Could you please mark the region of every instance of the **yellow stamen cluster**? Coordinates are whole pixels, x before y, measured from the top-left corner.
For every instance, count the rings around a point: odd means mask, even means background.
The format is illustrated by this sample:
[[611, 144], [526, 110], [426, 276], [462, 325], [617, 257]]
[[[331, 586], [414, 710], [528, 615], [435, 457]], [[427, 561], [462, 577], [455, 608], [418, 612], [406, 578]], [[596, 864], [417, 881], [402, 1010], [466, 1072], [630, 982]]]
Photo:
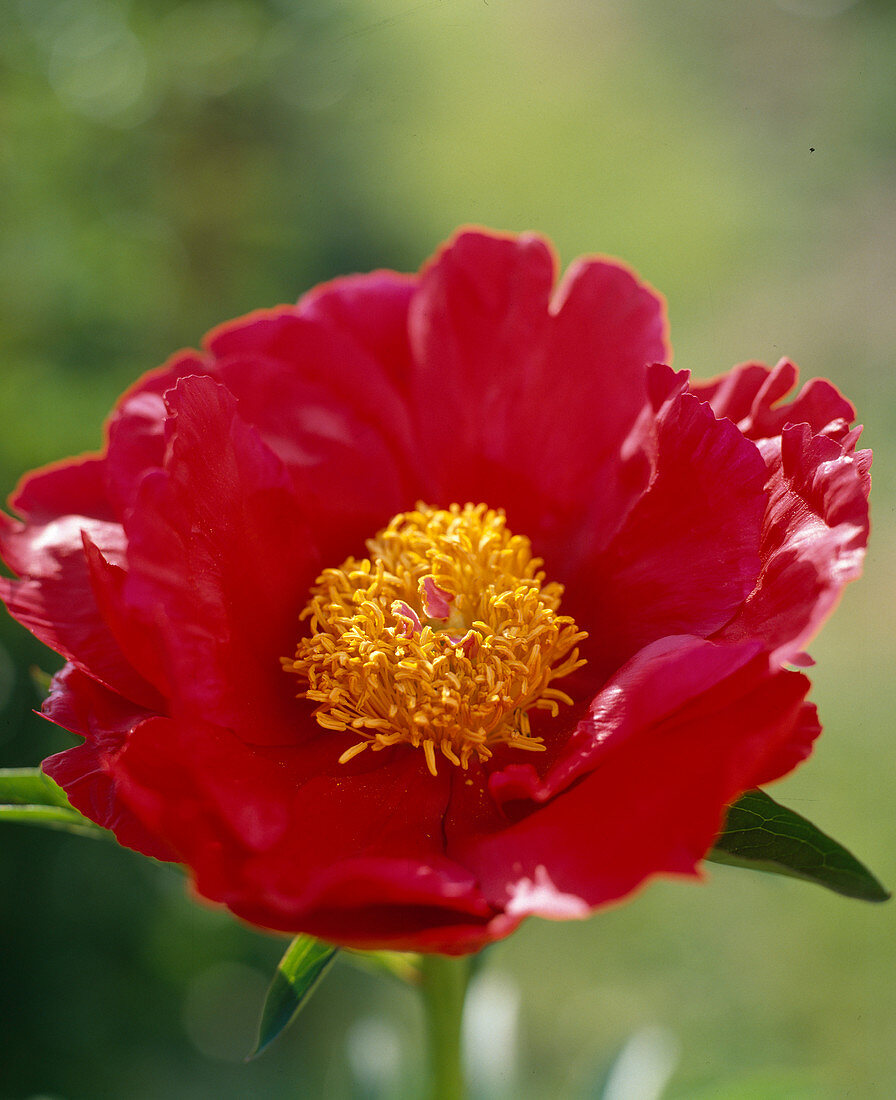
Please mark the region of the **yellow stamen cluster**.
[[338, 758], [344, 763], [367, 748], [378, 750], [404, 742], [423, 749], [430, 773], [436, 774], [436, 753], [466, 770], [473, 755], [485, 762], [498, 742], [526, 750], [543, 750], [542, 739], [531, 734], [528, 712], [531, 708], [558, 713], [558, 705], [573, 700], [551, 684], [584, 664], [576, 647], [584, 637], [571, 618], [557, 614], [563, 586], [544, 582], [541, 559], [532, 557], [530, 540], [507, 531], [504, 512], [470, 504], [439, 510], [418, 503], [416, 511], [398, 514], [368, 545], [369, 559], [351, 559], [319, 576], [301, 618], [310, 620], [310, 633], [299, 642], [295, 658], [283, 658], [283, 665], [308, 685], [299, 695], [317, 704], [314, 715], [323, 728], [356, 734], [359, 739]]

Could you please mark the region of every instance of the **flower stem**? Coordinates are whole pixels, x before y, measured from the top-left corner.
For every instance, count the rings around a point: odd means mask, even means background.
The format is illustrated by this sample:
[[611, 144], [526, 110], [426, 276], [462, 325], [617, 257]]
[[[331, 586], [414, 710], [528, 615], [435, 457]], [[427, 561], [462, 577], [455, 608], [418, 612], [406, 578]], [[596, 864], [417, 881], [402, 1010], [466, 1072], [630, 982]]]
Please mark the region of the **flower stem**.
[[466, 1093], [463, 1076], [461, 1049], [461, 1027], [463, 1008], [471, 967], [471, 956], [454, 958], [437, 955], [422, 955], [421, 960], [422, 991], [426, 1021], [429, 1064], [429, 1100], [464, 1100]]

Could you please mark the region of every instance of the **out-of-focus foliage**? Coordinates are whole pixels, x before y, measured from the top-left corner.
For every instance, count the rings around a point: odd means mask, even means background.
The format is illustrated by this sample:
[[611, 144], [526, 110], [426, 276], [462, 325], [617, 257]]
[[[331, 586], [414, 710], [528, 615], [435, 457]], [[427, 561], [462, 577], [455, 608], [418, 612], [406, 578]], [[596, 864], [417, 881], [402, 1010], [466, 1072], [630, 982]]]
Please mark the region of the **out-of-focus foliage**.
[[[5, 492], [28, 467], [99, 445], [101, 418], [132, 378], [229, 316], [293, 298], [321, 278], [383, 265], [411, 270], [461, 222], [547, 232], [566, 262], [585, 250], [619, 254], [668, 295], [677, 366], [707, 377], [744, 358], [794, 357], [808, 375], [830, 375], [858, 405], [877, 455], [873, 509], [877, 521], [867, 573], [816, 645], [815, 693], [827, 731], [811, 764], [772, 793], [859, 852], [889, 886], [896, 882], [896, 827], [892, 814], [893, 612], [896, 396], [892, 297], [896, 279], [896, 140], [892, 123], [896, 10], [885, 0], [757, 0], [749, 5], [602, 0], [10, 0], [0, 8], [0, 486]], [[669, 1098], [890, 1097], [896, 1092], [893, 914], [886, 908], [856, 906], [797, 884], [715, 867], [707, 888], [661, 882], [633, 903], [578, 926], [533, 923], [492, 951], [472, 1027], [492, 1040], [470, 1045], [482, 1096], [596, 1096], [601, 1083], [667, 1066]], [[0, 925], [3, 937], [1, 1097], [159, 1097], [414, 1096], [422, 1032], [408, 991], [337, 963], [294, 1029], [259, 1060], [245, 1067], [268, 980], [285, 945], [185, 899], [181, 875], [104, 844], [9, 825], [0, 835]], [[39, 702], [29, 669], [55, 660], [5, 618], [0, 623], [0, 766], [29, 766], [70, 740], [29, 713]], [[504, 1063], [521, 1003], [518, 1077]]]

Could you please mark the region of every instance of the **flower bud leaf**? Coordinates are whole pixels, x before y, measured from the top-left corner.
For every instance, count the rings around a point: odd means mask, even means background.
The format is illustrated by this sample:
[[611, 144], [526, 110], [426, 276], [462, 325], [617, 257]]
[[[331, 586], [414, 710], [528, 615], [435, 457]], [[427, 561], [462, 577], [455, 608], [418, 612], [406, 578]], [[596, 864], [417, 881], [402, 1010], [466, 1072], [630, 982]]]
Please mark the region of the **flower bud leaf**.
[[706, 858], [713, 862], [791, 876], [815, 883], [844, 896], [875, 902], [885, 901], [891, 896], [874, 875], [845, 848], [797, 813], [779, 804], [761, 790], [755, 789], [747, 792], [729, 807], [724, 827]]
[[70, 804], [63, 790], [38, 768], [0, 769], [0, 821], [26, 823], [64, 830], [85, 836], [113, 838], [113, 834], [86, 818]]
[[270, 1044], [292, 1021], [307, 1001], [337, 954], [339, 950], [306, 934], [300, 934], [291, 942], [279, 964], [267, 993], [260, 1023], [257, 1044], [245, 1061], [253, 1059], [262, 1053]]
[[419, 985], [422, 979], [420, 967], [420, 954], [387, 950], [373, 951], [350, 950], [345, 952], [345, 960], [360, 969], [375, 974], [385, 975], [407, 985], [414, 986]]

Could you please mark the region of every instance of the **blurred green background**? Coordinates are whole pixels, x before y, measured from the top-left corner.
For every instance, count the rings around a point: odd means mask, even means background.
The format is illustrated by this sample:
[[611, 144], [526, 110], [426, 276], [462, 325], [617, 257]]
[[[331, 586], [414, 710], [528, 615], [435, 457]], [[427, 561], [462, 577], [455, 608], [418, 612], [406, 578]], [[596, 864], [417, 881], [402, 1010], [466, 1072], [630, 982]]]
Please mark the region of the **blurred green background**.
[[[852, 848], [891, 886], [896, 886], [892, 751], [896, 382], [892, 366], [896, 277], [896, 10], [890, 0], [690, 0], [332, 0], [8, 0], [0, 8], [0, 483], [4, 495], [27, 468], [100, 445], [102, 419], [123, 387], [215, 323], [260, 306], [291, 300], [320, 279], [383, 265], [411, 271], [461, 222], [548, 233], [566, 264], [583, 251], [620, 255], [667, 295], [677, 365], [709, 377], [746, 358], [794, 357], [806, 376], [829, 375], [858, 406], [876, 456], [873, 543], [864, 580], [850, 592], [815, 646], [814, 694], [827, 730], [811, 763], [772, 792]], [[862, 905], [792, 881], [714, 867], [707, 885], [657, 882], [631, 903], [580, 924], [531, 923], [491, 952], [472, 1020], [479, 1096], [655, 1098], [713, 1100], [890, 1100], [896, 1093], [896, 907]], [[268, 977], [285, 944], [186, 899], [179, 875], [110, 845], [8, 825], [0, 835], [0, 1096], [64, 1100], [419, 1096], [421, 1025], [411, 993], [338, 965], [293, 1030], [258, 1062], [243, 1066]], [[28, 668], [55, 668], [54, 659], [5, 616], [0, 624], [0, 766], [31, 765], [72, 740], [30, 714], [39, 701]], [[516, 1032], [516, 1070], [505, 1061]]]

